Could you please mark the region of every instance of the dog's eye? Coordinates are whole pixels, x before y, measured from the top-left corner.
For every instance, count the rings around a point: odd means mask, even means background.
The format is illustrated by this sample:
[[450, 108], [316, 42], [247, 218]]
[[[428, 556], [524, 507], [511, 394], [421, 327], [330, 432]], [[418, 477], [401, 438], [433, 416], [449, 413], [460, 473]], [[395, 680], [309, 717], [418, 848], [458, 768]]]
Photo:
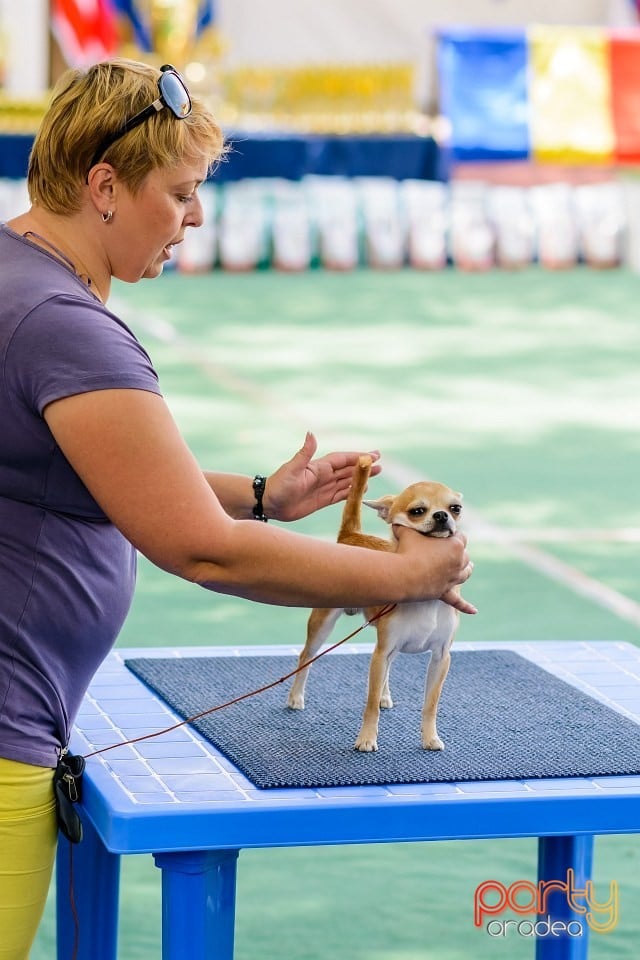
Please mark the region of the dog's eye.
[[449, 507], [451, 513], [457, 516], [461, 513], [462, 508], [460, 504], [454, 504]]
[[425, 507], [418, 507], [408, 510], [409, 516], [414, 517], [419, 517], [424, 516], [427, 511]]

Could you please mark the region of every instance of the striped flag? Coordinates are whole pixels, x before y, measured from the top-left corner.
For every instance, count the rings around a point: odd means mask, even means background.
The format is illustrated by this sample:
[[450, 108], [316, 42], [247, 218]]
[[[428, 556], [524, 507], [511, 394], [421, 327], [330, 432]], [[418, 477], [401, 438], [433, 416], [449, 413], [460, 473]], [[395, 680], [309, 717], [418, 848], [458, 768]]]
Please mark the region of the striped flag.
[[440, 31], [438, 52], [441, 110], [452, 128], [448, 146], [454, 161], [534, 159], [547, 162], [573, 164], [638, 164], [640, 160], [640, 29], [635, 27], [622, 30], [585, 26], [533, 26], [526, 29], [496, 30], [476, 30], [457, 28]]
[[117, 51], [118, 41], [114, 9], [110, 0], [52, 0], [51, 15], [51, 27], [65, 60], [71, 66], [87, 66], [114, 55]]

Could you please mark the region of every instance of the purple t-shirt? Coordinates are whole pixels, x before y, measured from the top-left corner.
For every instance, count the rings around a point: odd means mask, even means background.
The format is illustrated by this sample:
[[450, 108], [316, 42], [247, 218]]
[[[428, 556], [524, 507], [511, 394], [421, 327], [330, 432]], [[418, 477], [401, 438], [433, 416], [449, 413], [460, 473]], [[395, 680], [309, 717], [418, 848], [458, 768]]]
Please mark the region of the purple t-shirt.
[[148, 356], [131, 331], [93, 296], [84, 283], [53, 255], [1, 225], [0, 230], [0, 757], [37, 765], [55, 766], [61, 745], [66, 745], [74, 717], [94, 672], [115, 641], [130, 606], [135, 581], [136, 557], [134, 548], [109, 521], [59, 449], [42, 415], [48, 403], [78, 393], [115, 388], [134, 388], [159, 393], [158, 379]]

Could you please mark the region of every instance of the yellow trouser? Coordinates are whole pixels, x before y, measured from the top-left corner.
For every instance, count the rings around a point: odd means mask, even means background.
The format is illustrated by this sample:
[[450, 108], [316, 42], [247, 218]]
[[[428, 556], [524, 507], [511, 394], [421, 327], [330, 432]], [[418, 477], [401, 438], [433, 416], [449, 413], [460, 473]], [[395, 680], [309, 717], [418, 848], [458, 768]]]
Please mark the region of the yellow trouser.
[[50, 882], [56, 847], [57, 830], [52, 782], [53, 769], [24, 764], [0, 758], [0, 960], [27, 960], [44, 908]]

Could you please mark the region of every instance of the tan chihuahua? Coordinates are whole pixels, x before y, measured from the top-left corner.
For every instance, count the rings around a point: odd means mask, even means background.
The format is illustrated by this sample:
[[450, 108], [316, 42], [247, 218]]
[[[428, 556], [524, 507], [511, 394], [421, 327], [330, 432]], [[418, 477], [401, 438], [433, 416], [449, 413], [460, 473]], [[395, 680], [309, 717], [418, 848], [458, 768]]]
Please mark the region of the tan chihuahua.
[[[391, 708], [393, 704], [389, 687], [389, 672], [392, 661], [398, 653], [431, 652], [426, 681], [421, 730], [423, 749], [442, 750], [444, 745], [436, 730], [436, 715], [441, 692], [450, 664], [450, 649], [458, 623], [458, 611], [440, 599], [400, 604], [376, 621], [377, 640], [370, 663], [367, 700], [361, 728], [355, 743], [355, 749], [365, 752], [376, 751], [380, 708]], [[462, 511], [462, 495], [437, 482], [415, 482], [397, 496], [388, 495], [376, 500], [363, 500], [372, 462], [369, 456], [361, 456], [345, 503], [338, 541], [376, 550], [397, 551], [398, 541], [393, 532], [394, 524], [411, 527], [423, 534], [436, 537], [446, 537], [456, 533], [458, 520]], [[379, 606], [362, 609], [313, 609], [308, 620], [306, 643], [298, 661], [299, 667], [314, 657], [325, 642], [340, 615], [362, 612], [368, 621], [383, 609]], [[391, 527], [391, 540], [386, 540], [361, 532], [361, 502], [374, 509]], [[288, 699], [290, 709], [304, 709], [304, 693], [309, 667], [296, 674]]]

